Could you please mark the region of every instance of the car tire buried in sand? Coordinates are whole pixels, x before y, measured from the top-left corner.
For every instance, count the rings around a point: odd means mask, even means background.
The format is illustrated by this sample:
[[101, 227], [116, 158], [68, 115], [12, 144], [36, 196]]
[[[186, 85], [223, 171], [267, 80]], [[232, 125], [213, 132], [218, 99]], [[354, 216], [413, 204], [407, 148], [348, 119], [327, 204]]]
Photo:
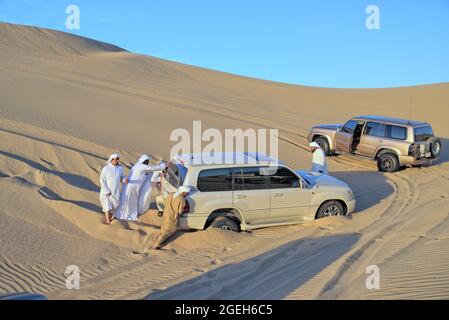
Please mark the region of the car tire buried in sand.
[[430, 145], [430, 149], [432, 158], [438, 158], [441, 152], [441, 145], [442, 147], [441, 141], [439, 138], [435, 137], [430, 137], [427, 141]]
[[326, 156], [327, 156], [331, 155], [330, 148], [328, 140], [324, 137], [322, 136], [316, 137], [313, 141], [317, 143], [323, 150]]
[[338, 201], [334, 200], [330, 200], [323, 203], [320, 207], [316, 215], [316, 219], [318, 219], [326, 217], [343, 215], [345, 214], [345, 210], [342, 204]]
[[382, 153], [377, 159], [377, 164], [379, 171], [392, 173], [398, 171], [400, 168], [400, 166], [398, 158], [395, 154], [391, 153]]
[[232, 231], [237, 232], [239, 231], [239, 227], [237, 223], [233, 220], [230, 218], [224, 216], [220, 216], [216, 218], [215, 218], [210, 225], [210, 227], [217, 228], [224, 230]]

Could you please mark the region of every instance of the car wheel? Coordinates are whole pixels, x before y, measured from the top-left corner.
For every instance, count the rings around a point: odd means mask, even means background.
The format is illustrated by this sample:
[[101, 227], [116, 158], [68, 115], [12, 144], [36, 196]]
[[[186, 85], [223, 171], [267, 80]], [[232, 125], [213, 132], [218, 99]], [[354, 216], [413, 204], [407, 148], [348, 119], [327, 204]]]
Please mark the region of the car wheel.
[[326, 202], [322, 204], [318, 211], [316, 215], [316, 219], [318, 219], [326, 217], [344, 215], [345, 211], [343, 205], [338, 201], [332, 200]]
[[441, 146], [442, 146], [440, 138], [432, 137], [427, 140], [430, 144], [430, 149], [432, 157], [433, 158], [438, 158], [440, 154], [441, 150]]
[[331, 154], [330, 149], [330, 147], [328, 141], [325, 137], [318, 137], [313, 140], [313, 141], [317, 143], [323, 150], [326, 156], [329, 156]]
[[379, 171], [384, 172], [390, 172], [390, 173], [398, 171], [400, 168], [399, 161], [397, 156], [391, 153], [386, 153], [381, 155], [380, 155], [377, 160], [377, 164]]
[[239, 227], [237, 223], [233, 220], [227, 217], [222, 216], [218, 216], [220, 217], [215, 218], [210, 225], [210, 226], [214, 228], [218, 228], [224, 230], [232, 231], [237, 232], [239, 231]]

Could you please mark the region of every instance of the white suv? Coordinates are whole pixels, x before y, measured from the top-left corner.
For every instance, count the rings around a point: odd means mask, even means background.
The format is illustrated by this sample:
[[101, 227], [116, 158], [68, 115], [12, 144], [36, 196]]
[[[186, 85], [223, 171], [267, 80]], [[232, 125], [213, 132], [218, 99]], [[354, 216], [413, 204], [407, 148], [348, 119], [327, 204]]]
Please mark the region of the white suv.
[[[247, 230], [264, 227], [299, 223], [327, 216], [348, 214], [354, 211], [356, 203], [352, 191], [347, 184], [333, 177], [326, 175], [315, 175], [302, 171], [294, 171], [284, 164], [259, 153], [223, 153], [218, 155], [221, 164], [207, 164], [211, 161], [204, 161], [206, 154], [184, 154], [176, 157], [170, 161], [162, 182], [162, 192], [157, 198], [157, 204], [159, 211], [163, 211], [164, 201], [168, 194], [176, 191], [179, 186], [184, 185], [192, 188], [192, 192], [187, 198], [187, 205], [180, 219], [180, 227], [190, 229], [204, 229], [210, 226], [234, 231]], [[216, 154], [213, 159], [218, 159]]]

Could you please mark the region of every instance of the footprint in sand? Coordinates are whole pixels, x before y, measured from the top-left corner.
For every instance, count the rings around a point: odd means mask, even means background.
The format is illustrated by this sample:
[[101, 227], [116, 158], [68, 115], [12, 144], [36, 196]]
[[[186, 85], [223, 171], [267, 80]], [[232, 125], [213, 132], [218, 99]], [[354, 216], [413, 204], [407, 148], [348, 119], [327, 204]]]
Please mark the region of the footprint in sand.
[[205, 273], [209, 271], [209, 269], [204, 267], [198, 267], [194, 268], [194, 271], [202, 273]]
[[50, 166], [54, 166], [53, 167], [55, 166], [53, 163], [42, 158], [40, 158], [40, 160]]
[[138, 232], [140, 235], [141, 236], [145, 237], [146, 235], [147, 237], [147, 232], [143, 230], [139, 229]]
[[229, 251], [233, 249], [230, 247], [224, 247], [222, 251], [223, 252]]
[[211, 260], [210, 263], [212, 265], [217, 265], [222, 263], [222, 260], [218, 259], [214, 259], [216, 260]]
[[132, 252], [135, 257], [139, 257], [144, 258], [148, 256], [148, 252], [144, 251], [137, 250], [133, 250]]

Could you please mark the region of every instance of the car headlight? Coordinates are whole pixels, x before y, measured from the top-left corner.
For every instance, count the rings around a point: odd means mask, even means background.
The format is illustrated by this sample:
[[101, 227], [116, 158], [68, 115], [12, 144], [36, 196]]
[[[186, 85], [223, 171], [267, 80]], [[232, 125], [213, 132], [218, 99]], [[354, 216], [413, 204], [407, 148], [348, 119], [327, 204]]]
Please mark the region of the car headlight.
[[347, 193], [349, 196], [350, 200], [354, 199], [354, 195], [352, 189], [348, 188], [350, 189], [347, 189]]

